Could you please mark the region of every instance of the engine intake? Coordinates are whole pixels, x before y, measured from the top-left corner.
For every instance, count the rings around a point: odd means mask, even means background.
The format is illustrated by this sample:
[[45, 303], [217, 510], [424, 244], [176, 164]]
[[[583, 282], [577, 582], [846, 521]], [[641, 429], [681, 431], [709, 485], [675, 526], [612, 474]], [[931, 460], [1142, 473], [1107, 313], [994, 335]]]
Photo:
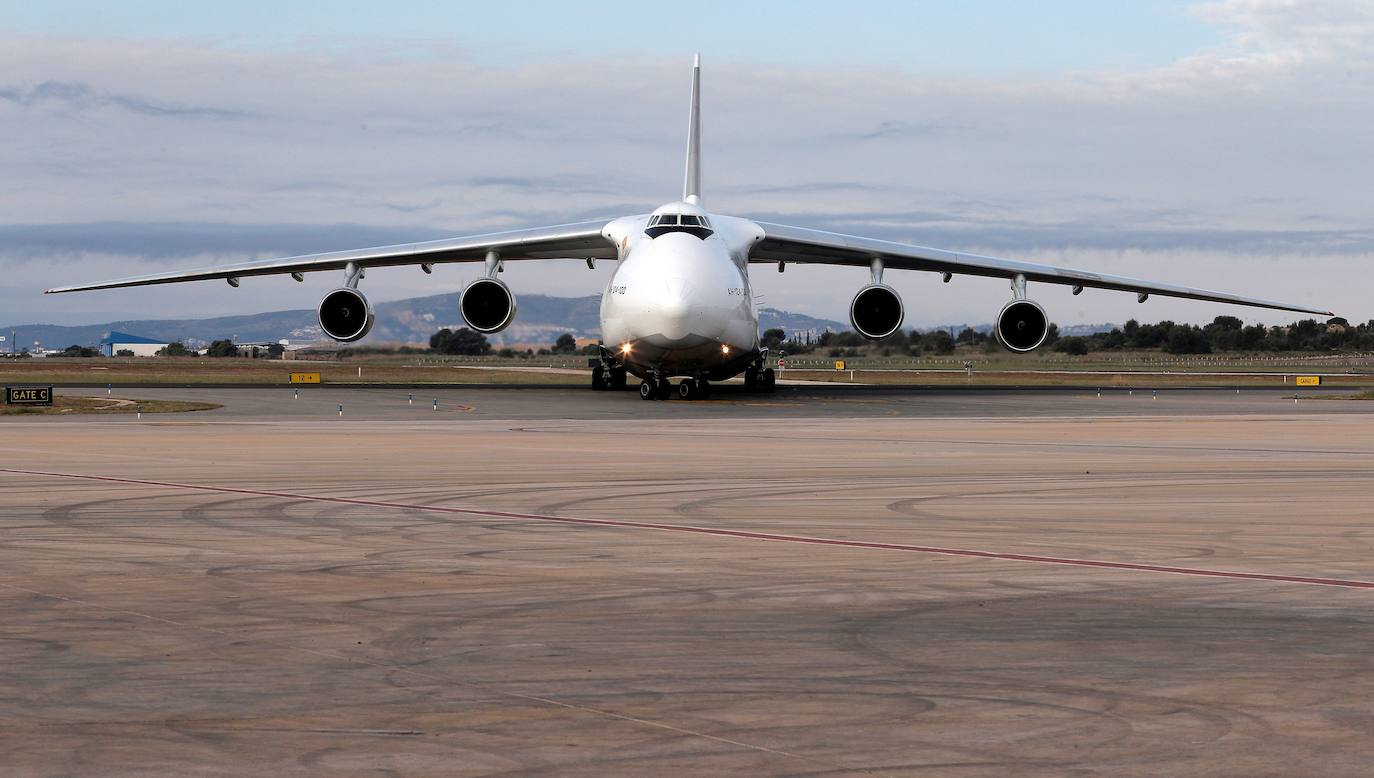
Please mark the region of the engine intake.
[[851, 303], [850, 316], [851, 324], [856, 332], [870, 340], [878, 340], [889, 336], [896, 332], [901, 325], [904, 318], [904, 308], [900, 297], [896, 291], [890, 287], [882, 284], [872, 284], [859, 290], [855, 295]]
[[468, 284], [461, 293], [459, 302], [462, 315], [470, 328], [484, 334], [499, 332], [508, 326], [514, 318], [516, 310], [516, 300], [513, 294], [502, 281], [491, 278], [480, 278]]
[[361, 292], [354, 288], [344, 287], [328, 292], [318, 306], [318, 318], [321, 328], [326, 335], [339, 342], [353, 342], [365, 337], [370, 331], [374, 323], [374, 311], [367, 299]]
[[1003, 307], [997, 318], [996, 331], [998, 338], [1008, 350], [1022, 353], [1031, 351], [1043, 344], [1048, 334], [1048, 318], [1043, 308], [1035, 302], [1023, 299], [1012, 301]]

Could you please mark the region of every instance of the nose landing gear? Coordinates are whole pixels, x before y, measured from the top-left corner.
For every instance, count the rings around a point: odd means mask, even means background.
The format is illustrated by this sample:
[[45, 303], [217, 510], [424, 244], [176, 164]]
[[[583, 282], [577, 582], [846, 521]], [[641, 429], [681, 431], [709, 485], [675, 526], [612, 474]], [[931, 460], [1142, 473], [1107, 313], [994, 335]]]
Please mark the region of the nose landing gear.
[[673, 390], [673, 386], [667, 378], [662, 377], [656, 369], [651, 375], [645, 377], [639, 388], [640, 397], [644, 400], [665, 400], [669, 398]]
[[678, 386], [678, 394], [681, 399], [686, 400], [708, 399], [710, 392], [710, 383], [704, 379], [697, 380], [688, 378], [681, 381]]
[[678, 383], [676, 387], [667, 379], [650, 377], [644, 380], [639, 387], [639, 394], [642, 400], [667, 400], [675, 394], [681, 399], [686, 400], [708, 399], [710, 394], [710, 384], [704, 379], [685, 378]]

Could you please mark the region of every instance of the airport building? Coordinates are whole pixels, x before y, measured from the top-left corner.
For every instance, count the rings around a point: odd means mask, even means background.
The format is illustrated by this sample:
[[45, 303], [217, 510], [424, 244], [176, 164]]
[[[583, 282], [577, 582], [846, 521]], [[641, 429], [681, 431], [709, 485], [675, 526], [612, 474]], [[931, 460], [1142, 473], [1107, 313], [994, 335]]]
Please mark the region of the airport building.
[[110, 332], [100, 343], [101, 354], [108, 357], [117, 355], [122, 351], [130, 351], [134, 356], [147, 357], [155, 356], [158, 351], [169, 346], [168, 342], [117, 332]]

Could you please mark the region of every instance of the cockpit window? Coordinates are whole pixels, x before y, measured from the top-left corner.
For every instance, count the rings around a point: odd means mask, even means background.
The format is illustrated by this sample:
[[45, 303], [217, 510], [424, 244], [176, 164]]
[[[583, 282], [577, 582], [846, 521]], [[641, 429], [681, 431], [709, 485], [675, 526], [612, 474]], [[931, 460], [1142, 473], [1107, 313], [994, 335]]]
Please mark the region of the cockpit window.
[[701, 239], [705, 239], [713, 234], [709, 221], [705, 217], [692, 214], [659, 214], [650, 218], [645, 231], [652, 238], [656, 238], [663, 234], [670, 232], [687, 232]]

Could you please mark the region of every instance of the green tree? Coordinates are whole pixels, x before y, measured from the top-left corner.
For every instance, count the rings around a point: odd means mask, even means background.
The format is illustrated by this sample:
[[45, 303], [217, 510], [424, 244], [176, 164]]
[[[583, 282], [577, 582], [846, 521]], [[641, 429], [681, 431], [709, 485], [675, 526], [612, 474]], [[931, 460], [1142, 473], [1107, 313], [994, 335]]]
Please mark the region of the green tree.
[[223, 339], [212, 341], [206, 352], [207, 356], [220, 358], [229, 357], [237, 357], [239, 354], [238, 348], [232, 340]]
[[954, 353], [956, 345], [955, 341], [948, 331], [941, 329], [924, 333], [921, 338], [921, 348], [940, 355], [946, 355]]
[[1058, 339], [1052, 347], [1054, 351], [1065, 353], [1072, 356], [1079, 356], [1086, 355], [1089, 351], [1086, 338], [1075, 336], [1065, 336]]
[[555, 354], [569, 354], [576, 353], [577, 347], [575, 337], [570, 333], [562, 333], [556, 340], [551, 350]]
[[1212, 352], [1210, 344], [1201, 330], [1195, 326], [1187, 325], [1174, 325], [1169, 329], [1164, 348], [1166, 352], [1176, 354], [1207, 354]]
[[176, 357], [183, 356], [192, 356], [195, 352], [188, 350], [182, 342], [178, 341], [172, 343], [161, 349], [157, 353], [158, 356], [172, 356]]
[[434, 351], [442, 354], [457, 355], [484, 355], [491, 352], [492, 347], [484, 336], [465, 327], [455, 331], [448, 328], [441, 329], [430, 338], [430, 348]]

